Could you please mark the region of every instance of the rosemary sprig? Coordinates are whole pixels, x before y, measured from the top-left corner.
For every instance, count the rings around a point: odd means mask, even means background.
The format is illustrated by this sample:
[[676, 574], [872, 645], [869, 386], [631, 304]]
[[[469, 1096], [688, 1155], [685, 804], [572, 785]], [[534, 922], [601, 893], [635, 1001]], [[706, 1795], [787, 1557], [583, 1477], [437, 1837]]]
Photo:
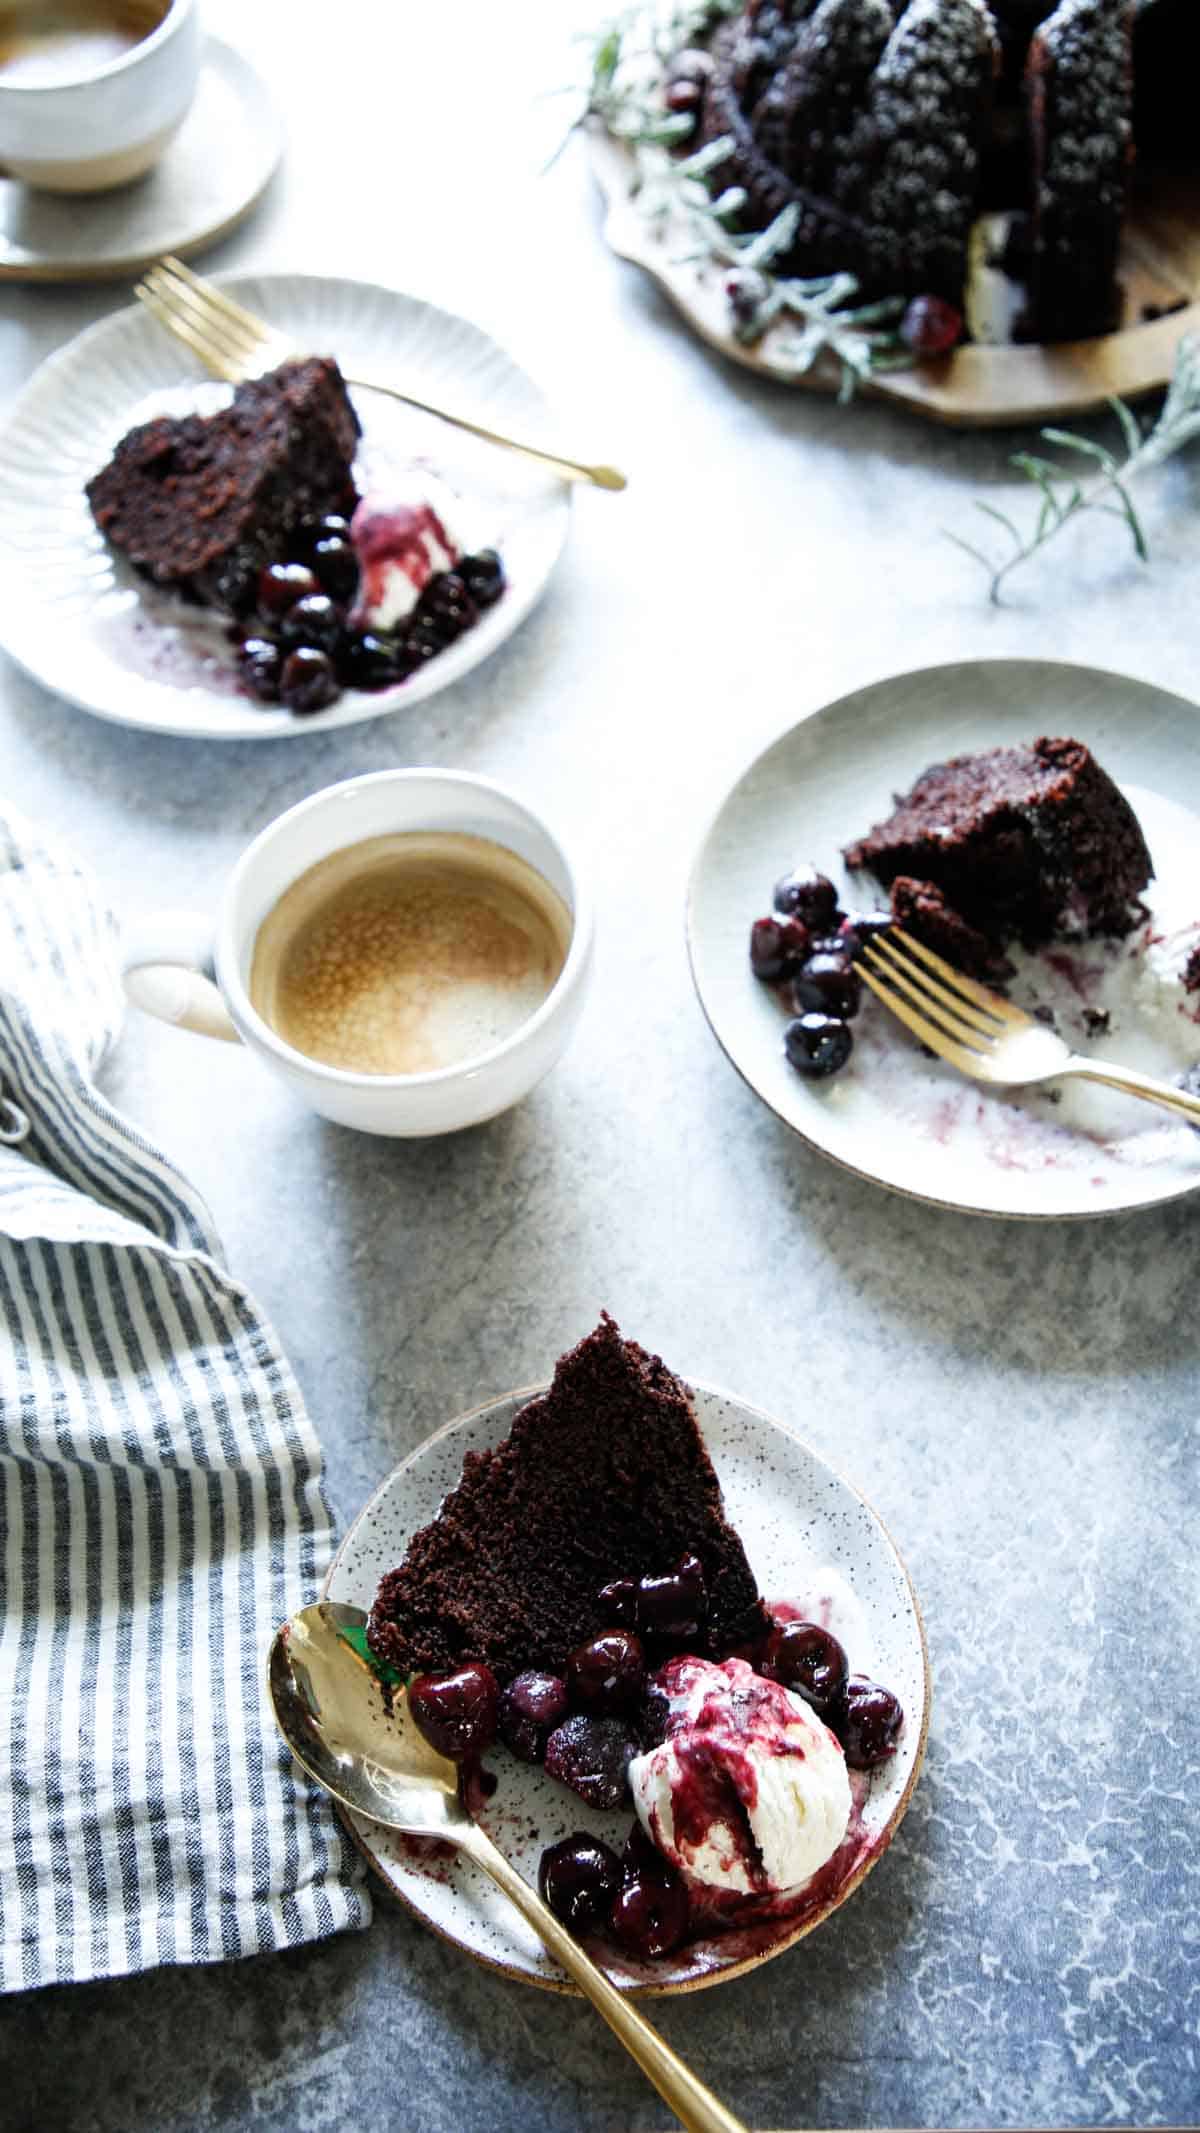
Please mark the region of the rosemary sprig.
[[734, 149], [730, 138], [715, 139], [690, 155], [679, 152], [695, 128], [692, 115], [668, 111], [663, 94], [666, 65], [681, 51], [704, 43], [715, 27], [738, 11], [743, 0], [645, 0], [601, 29], [592, 45], [584, 114], [594, 116], [633, 154], [632, 195], [651, 226], [664, 239], [677, 231], [686, 247], [679, 258], [727, 269], [725, 284], [734, 337], [744, 345], [756, 345], [772, 330], [763, 359], [780, 378], [795, 379], [827, 352], [841, 365], [840, 401], [851, 399], [857, 383], [875, 371], [909, 365], [913, 359], [895, 330], [906, 306], [900, 297], [856, 306], [857, 283], [848, 273], [805, 279], [776, 275], [771, 269], [792, 243], [799, 210], [787, 205], [763, 232], [742, 233], [731, 227], [746, 200], [742, 188], [722, 185], [720, 172]]
[[1200, 432], [1200, 335], [1180, 339], [1172, 379], [1156, 424], [1144, 435], [1135, 415], [1120, 398], [1108, 402], [1118, 422], [1125, 451], [1123, 460], [1102, 444], [1063, 429], [1045, 428], [1040, 433], [1044, 441], [1093, 461], [1100, 470], [1088, 483], [1076, 473], [1033, 452], [1013, 454], [1010, 463], [1037, 486], [1042, 498], [1032, 531], [1024, 534], [1006, 513], [978, 499], [975, 508], [1000, 525], [1012, 544], [1012, 553], [998, 560], [955, 533], [947, 536], [989, 572], [991, 602], [1000, 604], [1001, 589], [1011, 573], [1039, 552], [1072, 521], [1089, 512], [1111, 516], [1125, 524], [1138, 559], [1148, 561], [1150, 549], [1129, 488], [1131, 480], [1185, 448]]

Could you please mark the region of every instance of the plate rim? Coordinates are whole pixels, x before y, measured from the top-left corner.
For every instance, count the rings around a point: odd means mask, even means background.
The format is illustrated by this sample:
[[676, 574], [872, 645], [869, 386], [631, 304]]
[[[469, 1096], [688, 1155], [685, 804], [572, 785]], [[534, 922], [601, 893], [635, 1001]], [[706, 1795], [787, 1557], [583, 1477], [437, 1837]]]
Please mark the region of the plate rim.
[[[888, 1526], [867, 1496], [797, 1431], [756, 1404], [701, 1379], [677, 1373], [687, 1389], [722, 1401], [790, 1439], [803, 1453], [861, 1504], [882, 1534], [900, 1570], [909, 1599], [922, 1661], [922, 1722], [908, 1779], [878, 1839], [826, 1906], [769, 1947], [725, 1967], [680, 1980], [657, 1984], [611, 1979], [624, 1996], [635, 1999], [670, 1998], [705, 1990], [745, 1975], [792, 1948], [830, 1918], [859, 1887], [888, 1849], [904, 1820], [925, 1761], [932, 1708], [932, 1678], [924, 1617], [909, 1567]], [[583, 1997], [566, 1975], [543, 1975], [474, 1949], [441, 1924], [430, 1919], [388, 1876], [349, 1810], [334, 1802], [340, 1822], [380, 1886], [426, 1929], [482, 1967], [509, 1980], [571, 1998]], [[326, 1570], [317, 1598], [330, 1599], [330, 1588], [356, 1532], [388, 1490], [418, 1460], [449, 1435], [516, 1401], [522, 1405], [548, 1391], [551, 1378], [483, 1400], [447, 1420], [416, 1445], [379, 1483], [348, 1525]]]
[[[263, 123], [267, 157], [252, 188], [241, 203], [212, 223], [206, 221], [202, 229], [172, 241], [172, 255], [188, 259], [222, 242], [254, 211], [279, 169], [288, 137], [282, 112], [268, 82], [247, 52], [212, 30], [205, 29], [200, 71], [209, 66], [225, 68], [227, 75], [237, 80], [246, 107], [254, 98], [254, 121]], [[163, 245], [148, 251], [136, 248], [92, 265], [79, 254], [62, 260], [45, 257], [10, 259], [0, 252], [0, 285], [99, 287], [140, 271], [163, 255]]]
[[1096, 677], [1107, 683], [1155, 690], [1195, 716], [1200, 729], [1200, 704], [1140, 676], [1076, 661], [1012, 654], [937, 661], [920, 667], [890, 672], [859, 684], [827, 702], [813, 706], [767, 741], [732, 779], [706, 821], [695, 848], [688, 874], [684, 913], [685, 941], [693, 989], [708, 1029], [745, 1088], [812, 1152], [845, 1173], [901, 1198], [942, 1211], [983, 1220], [1026, 1223], [1094, 1221], [1134, 1215], [1175, 1203], [1200, 1190], [1200, 1176], [1138, 1202], [1063, 1209], [988, 1208], [916, 1190], [863, 1168], [822, 1144], [773, 1104], [734, 1057], [712, 1017], [697, 971], [695, 907], [701, 871], [710, 841], [731, 801], [770, 753], [817, 718], [837, 713], [869, 692], [882, 690], [893, 684], [918, 682], [931, 676], [986, 669], [1038, 668], [1054, 672]]
[[[495, 645], [478, 649], [452, 678], [388, 704], [360, 691], [361, 702], [348, 712], [334, 704], [328, 716], [292, 718], [288, 724], [253, 723], [229, 731], [214, 725], [201, 708], [199, 723], [160, 722], [127, 712], [114, 703], [102, 704], [44, 679], [7, 640], [6, 611], [16, 593], [4, 589], [9, 573], [0, 573], [0, 651], [48, 697], [126, 731], [197, 743], [264, 743], [316, 737], [394, 715], [454, 689], [516, 634], [543, 596], [562, 558], [572, 523], [573, 483], [560, 481], [546, 493], [556, 521], [555, 544], [542, 577], [519, 593], [508, 592], [508, 627]], [[538, 377], [487, 326], [422, 294], [358, 276], [279, 267], [256, 269], [250, 265], [209, 276], [215, 286], [236, 293], [249, 283], [261, 288], [280, 282], [367, 292], [416, 306], [456, 329], [462, 327], [479, 336], [533, 392], [547, 413], [554, 405]], [[30, 400], [95, 341], [115, 333], [120, 322], [136, 319], [150, 329], [155, 323], [134, 301], [92, 322], [46, 355], [0, 412], [0, 446], [21, 427]], [[190, 692], [161, 681], [156, 687], [184, 699]], [[214, 691], [200, 691], [202, 704], [212, 701]]]

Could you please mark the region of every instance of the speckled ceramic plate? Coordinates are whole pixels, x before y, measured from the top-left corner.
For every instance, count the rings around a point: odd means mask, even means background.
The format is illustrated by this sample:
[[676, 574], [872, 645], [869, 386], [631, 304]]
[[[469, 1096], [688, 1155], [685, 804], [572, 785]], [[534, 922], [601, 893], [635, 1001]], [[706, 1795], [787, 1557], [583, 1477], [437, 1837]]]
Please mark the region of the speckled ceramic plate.
[[[776, 1601], [813, 1595], [827, 1569], [851, 1587], [856, 1604], [835, 1619], [854, 1669], [886, 1682], [902, 1700], [907, 1718], [897, 1755], [869, 1778], [855, 1774], [859, 1817], [842, 1872], [810, 1910], [695, 1939], [660, 1963], [636, 1964], [599, 1940], [591, 1950], [620, 1985], [649, 1993], [681, 1992], [720, 1982], [767, 1960], [813, 1929], [852, 1893], [888, 1845], [903, 1816], [923, 1759], [930, 1703], [927, 1658], [919, 1609], [906, 1569], [881, 1522], [862, 1497], [786, 1428], [735, 1397], [694, 1385], [696, 1412], [733, 1520], [765, 1598]], [[350, 1829], [376, 1871], [427, 1924], [480, 1961], [519, 1979], [561, 1991], [574, 1990], [492, 1884], [467, 1862], [349, 1817]], [[326, 1597], [369, 1608], [381, 1575], [401, 1559], [414, 1531], [432, 1518], [459, 1477], [466, 1452], [492, 1447], [506, 1435], [519, 1408], [544, 1387], [532, 1387], [506, 1396], [450, 1423], [414, 1451], [365, 1506], [344, 1541], [326, 1583]], [[631, 1823], [631, 1813], [597, 1814], [555, 1780], [498, 1749], [488, 1760], [500, 1782], [483, 1818], [493, 1838], [531, 1881], [544, 1846], [585, 1828], [620, 1847]]]
[[[94, 325], [43, 364], [0, 424], [0, 644], [45, 687], [103, 718], [143, 729], [208, 739], [291, 737], [400, 711], [455, 684], [512, 634], [538, 599], [560, 554], [569, 522], [570, 488], [544, 469], [368, 391], [354, 394], [364, 433], [355, 467], [361, 486], [386, 486], [390, 471], [425, 463], [457, 493], [463, 544], [500, 548], [509, 578], [505, 594], [477, 625], [405, 683], [373, 694], [349, 690], [325, 712], [303, 719], [240, 694], [233, 653], [220, 618], [151, 589], [111, 552], [92, 521], [83, 487], [128, 429], [158, 413], [210, 412], [227, 401], [230, 389], [205, 380], [199, 362], [138, 305]], [[525, 371], [476, 325], [413, 297], [360, 282], [292, 274], [221, 278], [221, 285], [303, 347], [335, 354], [347, 370], [381, 371], [426, 398], [535, 441], [548, 436], [547, 403]]]
[[[713, 1032], [742, 1077], [803, 1140], [849, 1169], [912, 1197], [973, 1213], [1053, 1219], [1110, 1213], [1180, 1197], [1200, 1186], [1200, 1134], [1165, 1111], [1082, 1084], [1021, 1093], [984, 1089], [923, 1052], [878, 1002], [868, 999], [856, 1024], [855, 1054], [841, 1074], [826, 1082], [806, 1081], [786, 1064], [781, 1041], [786, 1017], [772, 989], [753, 979], [746, 953], [751, 922], [770, 908], [773, 884], [799, 857], [811, 858], [839, 884], [843, 904], [853, 909], [884, 901], [867, 876], [851, 877], [840, 866], [840, 849], [887, 814], [893, 801], [927, 766], [961, 753], [1066, 734], [1087, 743], [1133, 804], [1155, 860], [1155, 905], [1182, 920], [1200, 921], [1195, 855], [1200, 843], [1200, 713], [1195, 706], [1149, 684], [1088, 668], [1032, 660], [996, 660], [937, 667], [872, 683], [800, 722], [762, 754], [734, 785], [704, 837], [691, 877], [686, 923], [694, 981]], [[1051, 1010], [1072, 1046], [1169, 1079], [1200, 1058], [1200, 1026], [1172, 1003], [1170, 1017], [1144, 1009], [1132, 977], [1131, 944], [1085, 944], [1049, 958], [1022, 958], [1013, 997]], [[1089, 1035], [1084, 1013], [1105, 1001], [1111, 1026]]]

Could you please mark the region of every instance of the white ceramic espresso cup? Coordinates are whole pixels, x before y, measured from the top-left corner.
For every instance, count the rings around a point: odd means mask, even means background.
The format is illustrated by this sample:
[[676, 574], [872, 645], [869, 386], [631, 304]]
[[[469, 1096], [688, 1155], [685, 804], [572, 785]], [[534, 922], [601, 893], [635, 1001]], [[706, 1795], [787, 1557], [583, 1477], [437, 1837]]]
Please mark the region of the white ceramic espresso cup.
[[[216, 922], [184, 911], [156, 914], [128, 932], [122, 970], [127, 994], [138, 1005], [170, 1023], [208, 1036], [243, 1042], [308, 1105], [333, 1122], [390, 1137], [427, 1137], [487, 1121], [522, 1099], [556, 1062], [579, 1016], [592, 964], [593, 926], [590, 901], [558, 839], [523, 803], [494, 784], [472, 775], [427, 769], [405, 769], [369, 774], [322, 790], [276, 819], [248, 846], [228, 880]], [[571, 939], [563, 969], [545, 1000], [511, 1036], [480, 1056], [434, 1071], [395, 1075], [353, 1072], [315, 1061], [285, 1042], [252, 1006], [248, 984], [258, 928], [292, 883], [319, 862], [367, 839], [399, 832], [455, 832], [491, 840], [517, 854], [557, 892], [572, 917]]]
[[[193, 102], [199, 73], [201, 39], [195, 0], [144, 0], [149, 32], [121, 55], [77, 78], [42, 82], [0, 77], [0, 173], [35, 188], [60, 193], [100, 192], [129, 182], [147, 172], [162, 154]], [[0, 33], [6, 19], [27, 12], [29, 0], [0, 0]]]

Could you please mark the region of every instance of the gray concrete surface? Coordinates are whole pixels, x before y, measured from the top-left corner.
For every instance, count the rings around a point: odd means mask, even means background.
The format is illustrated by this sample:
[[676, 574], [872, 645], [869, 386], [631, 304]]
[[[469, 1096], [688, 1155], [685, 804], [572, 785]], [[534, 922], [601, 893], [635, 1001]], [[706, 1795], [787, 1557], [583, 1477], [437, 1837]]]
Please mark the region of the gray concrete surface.
[[[647, 284], [608, 254], [579, 144], [541, 177], [563, 108], [542, 98], [569, 70], [568, 18], [549, 4], [409, 15], [350, 0], [337, 9], [208, 1], [209, 19], [255, 51], [289, 112], [290, 158], [262, 211], [211, 264], [299, 265], [389, 280], [476, 315], [527, 357], [568, 409], [563, 432], [633, 471], [625, 497], [581, 496], [567, 556], [537, 614], [487, 667], [430, 705], [345, 733], [254, 748], [138, 737], [92, 721], [0, 666], [5, 794], [70, 837], [127, 916], [146, 902], [209, 903], [240, 845], [283, 806], [337, 777], [390, 764], [440, 762], [500, 776], [551, 812], [591, 866], [601, 912], [597, 987], [567, 1060], [522, 1109], [486, 1129], [433, 1145], [372, 1144], [304, 1116], [242, 1057], [131, 1018], [106, 1086], [208, 1194], [231, 1255], [279, 1326], [326, 1447], [331, 1492], [343, 1522], [399, 1456], [456, 1410], [535, 1377], [607, 1307], [669, 1361], [784, 1416], [860, 1482], [905, 1550], [926, 1611], [936, 1696], [927, 1767], [899, 1841], [859, 1895], [816, 1936], [756, 1975], [656, 2011], [669, 2038], [755, 2127], [1188, 2124], [1198, 2105], [1196, 1702], [1197, 1210], [1188, 1204], [1099, 1225], [1017, 1226], [976, 1222], [891, 1198], [810, 1156], [737, 1080], [709, 1036], [689, 986], [680, 919], [688, 862], [703, 823], [738, 768], [793, 717], [863, 680], [933, 660], [1010, 653], [1076, 658], [1196, 691], [1197, 459], [1173, 464], [1143, 490], [1153, 563], [1137, 565], [1111, 520], [1080, 528], [999, 610], [939, 529], [968, 523], [973, 495], [1031, 510], [999, 436], [951, 436], [875, 407], [846, 410], [750, 382], [693, 344]], [[667, 2115], [589, 2012], [484, 1974], [381, 1896], [369, 1933], [273, 1960], [37, 1994], [0, 2006], [0, 2124], [81, 2132], [644, 2133]], [[14, 392], [42, 356], [120, 299], [114, 291], [6, 290], [0, 302], [0, 391]]]

